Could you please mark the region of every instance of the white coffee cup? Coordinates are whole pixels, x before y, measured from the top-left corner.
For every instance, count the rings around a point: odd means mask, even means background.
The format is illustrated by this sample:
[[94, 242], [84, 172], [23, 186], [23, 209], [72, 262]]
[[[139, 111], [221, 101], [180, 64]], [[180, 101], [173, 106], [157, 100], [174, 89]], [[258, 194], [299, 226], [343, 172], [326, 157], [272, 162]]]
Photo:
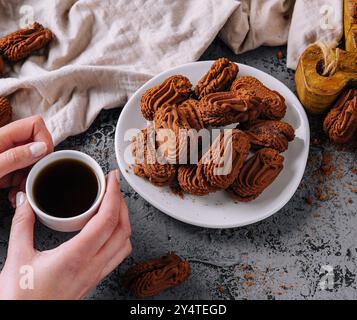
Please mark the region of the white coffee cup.
[[[41, 222], [48, 227], [54, 230], [64, 232], [72, 232], [81, 230], [97, 211], [103, 199], [106, 187], [106, 180], [102, 169], [98, 163], [91, 157], [81, 152], [68, 150], [51, 153], [39, 161], [31, 170], [27, 179], [26, 186], [26, 192], [28, 200], [35, 213]], [[36, 179], [43, 169], [54, 162], [64, 159], [70, 159], [79, 161], [90, 167], [97, 176], [98, 184], [98, 194], [96, 200], [89, 210], [77, 216], [66, 218], [60, 218], [52, 216], [41, 210], [35, 202], [33, 190]]]

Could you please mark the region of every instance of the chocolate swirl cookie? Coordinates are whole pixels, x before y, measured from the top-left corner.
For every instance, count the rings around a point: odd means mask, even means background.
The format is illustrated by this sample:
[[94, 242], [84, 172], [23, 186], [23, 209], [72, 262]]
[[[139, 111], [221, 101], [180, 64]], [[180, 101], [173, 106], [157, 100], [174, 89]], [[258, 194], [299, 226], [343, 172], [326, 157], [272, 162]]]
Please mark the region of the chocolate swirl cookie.
[[232, 184], [237, 177], [242, 166], [249, 152], [250, 147], [249, 138], [241, 131], [237, 129], [226, 130], [226, 134], [221, 133], [215, 140], [207, 152], [202, 157], [197, 165], [183, 166], [178, 169], [178, 181], [182, 190], [190, 194], [197, 195], [206, 195], [219, 189], [225, 189]]
[[257, 198], [276, 178], [282, 170], [284, 158], [278, 151], [268, 148], [261, 149], [251, 158], [244, 164], [237, 178], [228, 190], [237, 200], [244, 202], [248, 202]]
[[323, 126], [325, 133], [329, 136], [330, 140], [336, 143], [345, 143], [351, 140], [357, 131], [357, 89], [351, 89], [341, 96], [341, 97], [325, 118]]
[[10, 61], [15, 62], [27, 58], [32, 53], [42, 48], [46, 45], [52, 40], [53, 36], [52, 32], [48, 29], [45, 28], [40, 24], [36, 22], [35, 23], [25, 28], [21, 29], [2, 38], [0, 38], [0, 53]]
[[135, 161], [134, 173], [139, 176], [146, 178], [153, 184], [157, 186], [162, 186], [166, 185], [170, 183], [175, 179], [176, 175], [176, 168], [174, 165], [167, 163], [160, 157], [160, 153], [157, 152], [156, 137], [154, 133], [149, 135], [147, 129], [143, 129], [140, 134], [135, 137], [132, 142], [132, 151], [133, 157]]
[[234, 92], [219, 92], [210, 94], [201, 99], [199, 106], [203, 121], [205, 125], [218, 126], [225, 126], [233, 123], [250, 121], [257, 119], [261, 111], [261, 99], [257, 97], [253, 91], [249, 90], [241, 90]]
[[295, 131], [291, 125], [285, 122], [276, 120], [256, 120], [249, 123], [239, 126], [239, 128], [246, 129], [245, 133], [247, 134], [254, 149], [259, 149], [265, 147], [271, 148], [276, 150], [280, 152], [285, 152], [288, 148], [288, 143], [295, 139]]
[[202, 166], [194, 165], [187, 165], [183, 166], [179, 166], [178, 173], [177, 179], [181, 189], [185, 192], [193, 195], [202, 196], [209, 194], [209, 193], [217, 191], [217, 188], [212, 187], [208, 182], [204, 174]]
[[208, 151], [203, 156], [198, 165], [199, 166], [203, 166], [204, 173], [207, 180], [210, 185], [215, 188], [224, 189], [228, 188], [234, 181], [237, 177], [241, 168], [249, 153], [250, 147], [249, 137], [243, 132], [237, 129], [232, 130], [226, 130], [225, 134], [221, 134], [213, 143]]
[[188, 78], [180, 75], [175, 75], [167, 79], [161, 84], [150, 89], [144, 93], [141, 99], [141, 111], [145, 119], [149, 120], [153, 120], [156, 110], [164, 106], [168, 105], [179, 104], [188, 98], [191, 92], [192, 85]]
[[11, 122], [12, 114], [12, 108], [9, 101], [4, 97], [1, 97], [0, 95], [0, 128], [10, 123]]
[[123, 286], [132, 292], [137, 298], [148, 298], [157, 295], [163, 291], [178, 285], [187, 280], [191, 273], [191, 269], [189, 263], [183, 260], [175, 254], [170, 254], [158, 259], [154, 259], [144, 262], [142, 262], [134, 266], [127, 270], [123, 277]]
[[248, 90], [254, 91], [255, 95], [263, 101], [263, 107], [261, 111], [261, 117], [265, 119], [280, 120], [285, 116], [286, 110], [285, 98], [276, 91], [271, 90], [265, 86], [257, 79], [253, 77], [249, 76], [244, 76], [236, 79], [233, 83], [231, 87], [231, 91], [239, 91], [243, 89]]
[[[160, 145], [169, 163], [186, 163], [189, 158], [190, 152], [193, 152], [192, 148], [197, 148], [198, 144], [198, 134], [200, 130], [204, 128], [203, 122], [198, 107], [198, 101], [190, 99], [177, 106], [178, 105], [168, 105], [161, 108], [155, 113], [154, 122], [155, 129], [157, 130], [158, 140], [162, 142]], [[168, 130], [161, 130], [163, 129], [170, 129]]]
[[217, 92], [224, 91], [229, 88], [232, 83], [236, 77], [239, 71], [238, 65], [232, 62], [225, 58], [220, 58], [214, 62], [211, 68], [198, 83], [195, 89], [196, 96], [200, 99], [206, 95], [212, 93]]

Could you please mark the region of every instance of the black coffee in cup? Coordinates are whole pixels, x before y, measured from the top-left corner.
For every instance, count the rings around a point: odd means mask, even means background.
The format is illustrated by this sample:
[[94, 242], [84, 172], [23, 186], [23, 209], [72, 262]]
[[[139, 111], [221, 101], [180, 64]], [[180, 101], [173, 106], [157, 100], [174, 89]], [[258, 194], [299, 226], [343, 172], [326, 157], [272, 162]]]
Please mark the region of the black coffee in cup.
[[99, 182], [96, 173], [86, 164], [78, 160], [70, 159], [64, 159], [53, 162], [43, 169], [36, 178], [33, 185], [33, 193], [34, 199], [38, 207], [45, 213], [52, 216], [62, 218], [68, 218], [77, 216], [89, 210], [95, 202], [99, 193]]

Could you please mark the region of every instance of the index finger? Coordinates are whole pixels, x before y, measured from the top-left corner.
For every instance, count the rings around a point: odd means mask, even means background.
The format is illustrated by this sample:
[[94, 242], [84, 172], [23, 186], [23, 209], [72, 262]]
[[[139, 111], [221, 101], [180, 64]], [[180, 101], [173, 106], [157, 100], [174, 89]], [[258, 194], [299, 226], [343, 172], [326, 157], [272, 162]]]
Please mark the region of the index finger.
[[51, 135], [46, 127], [45, 123], [40, 116], [34, 116], [32, 117], [16, 121], [4, 127], [0, 128], [0, 153], [17, 146], [31, 142], [46, 142], [48, 152], [52, 152], [54, 148], [52, 139]]

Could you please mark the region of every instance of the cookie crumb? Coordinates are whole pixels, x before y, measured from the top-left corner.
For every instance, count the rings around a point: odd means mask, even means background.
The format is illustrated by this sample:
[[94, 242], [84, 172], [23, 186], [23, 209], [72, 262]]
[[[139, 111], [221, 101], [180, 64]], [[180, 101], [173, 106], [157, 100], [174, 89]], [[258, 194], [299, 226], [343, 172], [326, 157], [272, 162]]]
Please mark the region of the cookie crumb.
[[218, 289], [218, 291], [222, 294], [226, 293], [225, 292], [225, 288], [222, 286], [221, 285]]
[[311, 206], [312, 204], [313, 206], [313, 197], [312, 196], [308, 196], [306, 199], [306, 203]]
[[280, 60], [282, 60], [285, 56], [282, 50], [280, 48], [279, 51], [277, 53], [277, 58]]
[[246, 273], [244, 276], [244, 277], [246, 280], [251, 279], [253, 278], [253, 274], [251, 273]]
[[254, 282], [250, 281], [247, 281], [243, 283], [244, 285], [250, 287], [254, 285]]

